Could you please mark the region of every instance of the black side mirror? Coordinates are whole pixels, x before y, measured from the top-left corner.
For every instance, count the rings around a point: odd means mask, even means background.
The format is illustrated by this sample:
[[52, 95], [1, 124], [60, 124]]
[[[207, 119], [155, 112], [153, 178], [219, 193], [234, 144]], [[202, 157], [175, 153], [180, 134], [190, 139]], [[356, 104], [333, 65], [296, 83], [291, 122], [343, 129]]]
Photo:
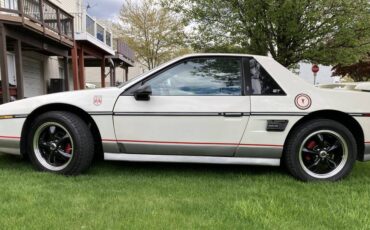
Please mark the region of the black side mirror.
[[144, 85], [140, 87], [134, 92], [134, 96], [136, 100], [141, 101], [149, 101], [150, 99], [150, 95], [152, 94], [152, 90], [150, 86], [151, 85]]

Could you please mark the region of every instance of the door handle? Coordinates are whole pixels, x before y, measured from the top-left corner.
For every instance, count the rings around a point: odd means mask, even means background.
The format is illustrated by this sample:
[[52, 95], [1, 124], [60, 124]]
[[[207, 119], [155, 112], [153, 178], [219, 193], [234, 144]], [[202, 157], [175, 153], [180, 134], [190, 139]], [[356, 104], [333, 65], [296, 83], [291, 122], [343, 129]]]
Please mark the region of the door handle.
[[222, 116], [227, 117], [242, 117], [243, 115], [243, 113], [236, 113], [230, 112], [226, 112], [222, 114], [224, 115]]

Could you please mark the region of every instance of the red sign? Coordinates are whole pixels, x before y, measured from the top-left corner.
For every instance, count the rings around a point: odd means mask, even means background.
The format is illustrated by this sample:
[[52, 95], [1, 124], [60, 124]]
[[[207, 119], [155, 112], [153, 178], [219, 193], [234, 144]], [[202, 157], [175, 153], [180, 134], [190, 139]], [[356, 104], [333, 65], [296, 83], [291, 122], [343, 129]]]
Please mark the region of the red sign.
[[318, 65], [314, 64], [312, 67], [312, 72], [314, 73], [318, 73], [319, 71], [320, 70]]

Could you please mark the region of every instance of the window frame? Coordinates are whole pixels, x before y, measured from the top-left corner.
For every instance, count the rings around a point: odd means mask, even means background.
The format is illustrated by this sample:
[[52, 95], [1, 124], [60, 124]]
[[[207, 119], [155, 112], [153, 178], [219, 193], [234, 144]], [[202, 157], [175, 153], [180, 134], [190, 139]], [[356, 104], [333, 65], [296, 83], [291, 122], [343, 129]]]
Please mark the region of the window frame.
[[[131, 86], [122, 93], [121, 96], [133, 96], [135, 91], [141, 86], [166, 71], [184, 62], [195, 59], [203, 59], [201, 58], [208, 59], [214, 58], [217, 59], [239, 59], [240, 63], [241, 79], [241, 95], [237, 95], [238, 96], [248, 96], [248, 94], [246, 90], [246, 81], [244, 63], [244, 58], [240, 56], [215, 56], [209, 55], [211, 56], [202, 56], [188, 57], [180, 60], [160, 70], [145, 78]], [[159, 95], [155, 97], [181, 97], [179, 96], [188, 97], [188, 96], [192, 97], [196, 96], [201, 97], [207, 97], [205, 96], [213, 97], [211, 96], [218, 97], [222, 96], [227, 97], [236, 97], [236, 95], [163, 95]]]
[[[245, 76], [245, 82], [246, 82], [244, 87], [246, 91], [248, 96], [287, 96], [287, 94], [286, 92], [275, 79], [266, 69], [258, 60], [252, 57], [245, 57], [244, 56], [243, 61]], [[270, 95], [264, 94], [252, 94], [252, 80], [251, 75], [250, 60], [253, 59], [257, 62], [257, 63], [261, 65], [261, 66], [264, 70], [272, 79], [283, 92], [282, 94], [268, 94]]]

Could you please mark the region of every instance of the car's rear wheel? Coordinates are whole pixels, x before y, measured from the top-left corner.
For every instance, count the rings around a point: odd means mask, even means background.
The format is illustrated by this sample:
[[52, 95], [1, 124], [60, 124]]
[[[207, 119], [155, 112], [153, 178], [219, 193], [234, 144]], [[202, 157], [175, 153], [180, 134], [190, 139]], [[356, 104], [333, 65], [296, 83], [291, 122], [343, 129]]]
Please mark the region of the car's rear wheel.
[[77, 175], [87, 170], [91, 163], [94, 156], [94, 144], [92, 135], [86, 123], [77, 116], [68, 112], [55, 111], [43, 114], [34, 120], [28, 135], [28, 154], [31, 161], [38, 170], [52, 172], [67, 175]]
[[356, 160], [357, 152], [357, 147], [355, 139], [352, 133], [344, 126], [338, 122], [332, 120], [322, 119], [317, 119], [301, 125], [294, 130], [292, 132], [286, 146], [284, 158], [287, 167], [291, 174], [297, 178], [304, 181], [337, 181], [347, 176], [351, 171]]

